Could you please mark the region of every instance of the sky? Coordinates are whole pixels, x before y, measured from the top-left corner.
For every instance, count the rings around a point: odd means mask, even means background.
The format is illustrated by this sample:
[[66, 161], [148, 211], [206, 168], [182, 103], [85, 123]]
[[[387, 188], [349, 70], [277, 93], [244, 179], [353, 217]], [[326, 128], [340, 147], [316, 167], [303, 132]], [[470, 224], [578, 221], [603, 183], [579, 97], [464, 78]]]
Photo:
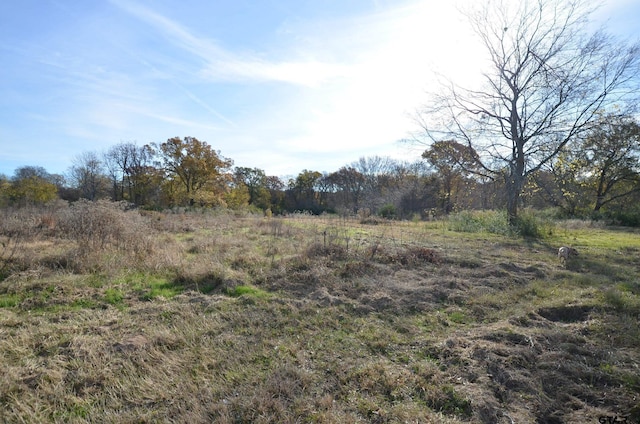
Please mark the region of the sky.
[[[161, 143], [172, 137], [196, 137], [239, 166], [263, 169], [268, 175], [294, 176], [305, 169], [330, 173], [361, 158], [377, 155], [412, 161], [420, 158], [421, 149], [399, 142], [417, 129], [412, 116], [432, 88], [435, 72], [462, 79], [478, 65], [478, 49], [458, 9], [475, 0], [115, 0], [10, 0], [0, 2], [0, 173], [10, 177], [21, 166], [43, 166], [49, 173], [64, 174], [83, 152], [102, 152], [119, 143]], [[595, 16], [617, 36], [634, 40], [640, 38], [640, 0], [608, 0]]]

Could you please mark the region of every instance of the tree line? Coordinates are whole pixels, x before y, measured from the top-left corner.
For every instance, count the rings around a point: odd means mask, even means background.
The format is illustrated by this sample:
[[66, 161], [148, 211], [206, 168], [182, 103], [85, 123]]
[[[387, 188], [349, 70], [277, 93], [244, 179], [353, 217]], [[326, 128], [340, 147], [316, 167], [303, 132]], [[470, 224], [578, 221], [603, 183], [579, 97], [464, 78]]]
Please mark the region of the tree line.
[[[43, 167], [27, 166], [18, 168], [12, 177], [0, 176], [0, 205], [11, 206], [42, 204], [58, 199], [74, 201], [79, 199], [125, 201], [140, 207], [159, 209], [178, 207], [223, 207], [235, 209], [246, 208], [276, 214], [306, 211], [314, 214], [327, 213], [374, 215], [395, 219], [426, 219], [468, 209], [504, 209], [508, 201], [503, 180], [484, 176], [480, 173], [479, 153], [466, 144], [451, 140], [433, 142], [415, 162], [398, 161], [387, 157], [363, 157], [331, 173], [305, 170], [290, 179], [268, 175], [262, 169], [237, 166], [209, 144], [194, 137], [173, 137], [164, 142], [142, 145], [126, 142], [115, 145], [101, 153], [90, 151], [78, 155], [65, 175], [49, 174]], [[555, 208], [563, 217], [605, 217], [636, 226], [640, 218], [640, 125], [629, 116], [607, 115], [599, 118], [584, 135], [571, 141], [563, 151], [532, 175], [525, 185], [520, 201], [522, 207]]]

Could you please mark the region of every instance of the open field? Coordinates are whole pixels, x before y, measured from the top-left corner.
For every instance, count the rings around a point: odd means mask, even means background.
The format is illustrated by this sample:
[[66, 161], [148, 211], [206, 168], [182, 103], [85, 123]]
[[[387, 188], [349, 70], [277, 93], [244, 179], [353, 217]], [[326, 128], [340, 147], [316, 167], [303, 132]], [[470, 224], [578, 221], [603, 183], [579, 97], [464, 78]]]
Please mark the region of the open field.
[[[36, 210], [0, 211], [0, 422], [131, 423], [173, 422], [268, 423], [598, 423], [602, 417], [640, 423], [640, 234], [631, 230], [610, 229], [579, 222], [554, 223], [540, 239], [531, 240], [493, 234], [450, 231], [447, 222], [390, 222], [298, 215], [280, 219], [212, 212], [166, 213], [136, 211], [101, 203]], [[563, 268], [555, 255], [559, 245], [572, 245], [581, 253]]]

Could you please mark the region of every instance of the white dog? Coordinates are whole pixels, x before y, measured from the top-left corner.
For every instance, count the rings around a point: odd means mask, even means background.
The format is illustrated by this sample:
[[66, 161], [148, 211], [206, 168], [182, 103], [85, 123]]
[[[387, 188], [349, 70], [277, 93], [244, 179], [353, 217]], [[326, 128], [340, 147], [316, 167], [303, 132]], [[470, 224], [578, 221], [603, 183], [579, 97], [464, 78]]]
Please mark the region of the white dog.
[[558, 257], [560, 261], [564, 264], [567, 262], [570, 256], [578, 256], [578, 251], [575, 249], [570, 247], [564, 246], [563, 246], [558, 249]]

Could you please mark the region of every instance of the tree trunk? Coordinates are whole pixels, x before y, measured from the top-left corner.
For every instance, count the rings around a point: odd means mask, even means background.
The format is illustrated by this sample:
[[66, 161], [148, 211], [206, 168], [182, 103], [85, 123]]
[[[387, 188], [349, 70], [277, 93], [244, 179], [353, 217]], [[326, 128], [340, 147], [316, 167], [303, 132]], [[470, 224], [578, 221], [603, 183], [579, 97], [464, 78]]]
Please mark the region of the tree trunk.
[[524, 184], [525, 176], [516, 174], [508, 177], [506, 181], [505, 187], [506, 193], [508, 222], [510, 226], [517, 226], [518, 210], [520, 201], [520, 197]]
[[508, 222], [510, 226], [515, 226], [517, 223], [518, 208], [519, 192], [516, 188], [515, 181], [507, 181], [506, 187], [507, 201], [507, 210]]
[[594, 208], [594, 212], [599, 212], [599, 211], [604, 203], [606, 191], [605, 176], [605, 171], [603, 170], [600, 174], [598, 179], [598, 183], [596, 195], [596, 200]]
[[599, 212], [604, 203], [605, 196], [604, 195], [599, 193], [596, 198], [595, 206], [594, 207], [593, 211], [595, 212]]

